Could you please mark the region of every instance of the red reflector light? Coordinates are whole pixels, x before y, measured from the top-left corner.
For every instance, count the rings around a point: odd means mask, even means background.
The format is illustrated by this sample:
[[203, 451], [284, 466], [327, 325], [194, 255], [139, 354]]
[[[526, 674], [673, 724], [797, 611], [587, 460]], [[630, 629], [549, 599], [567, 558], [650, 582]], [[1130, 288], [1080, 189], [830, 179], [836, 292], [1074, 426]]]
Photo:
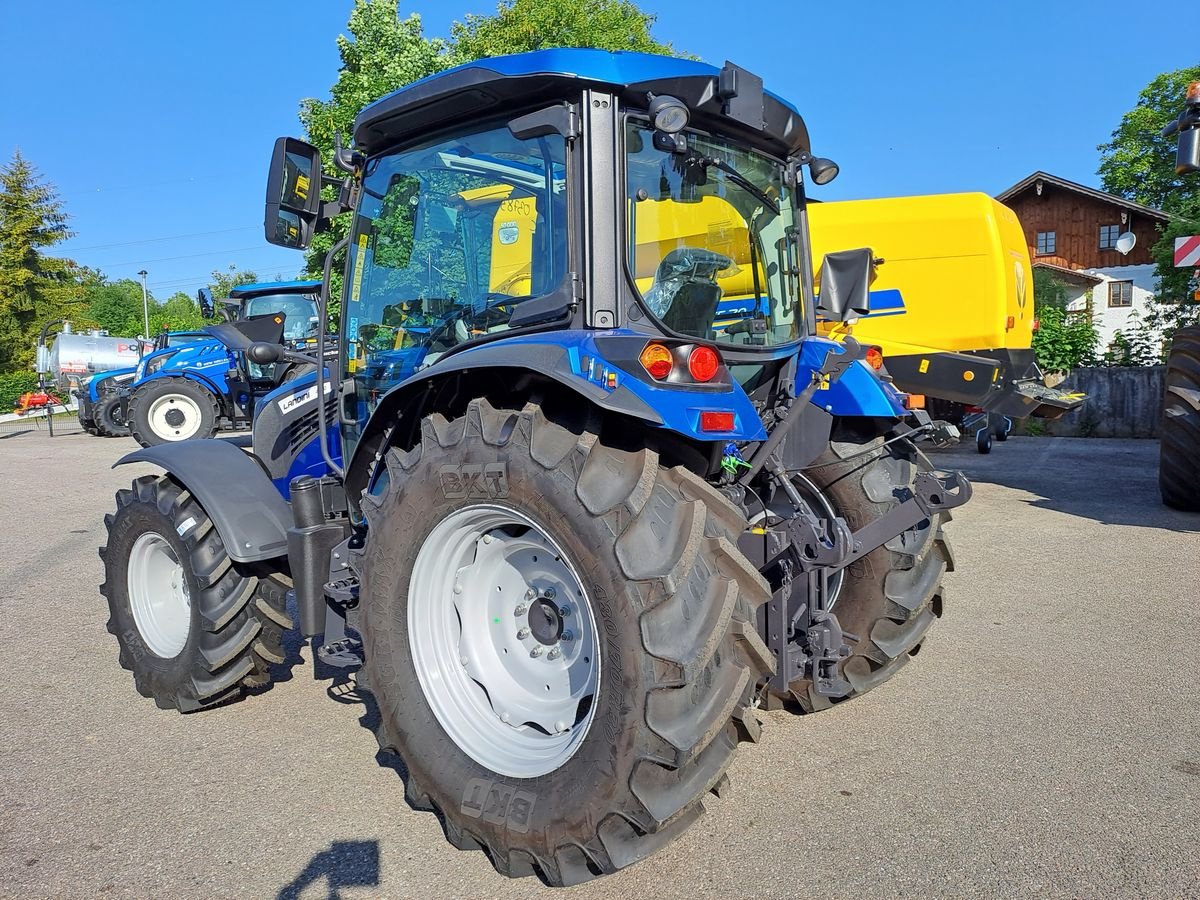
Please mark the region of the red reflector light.
[[720, 364], [720, 359], [717, 353], [712, 348], [705, 346], [697, 346], [690, 353], [688, 359], [688, 370], [693, 379], [699, 382], [708, 382], [717, 374]]
[[1035, 332], [1039, 330], [1040, 326], [1040, 319], [1034, 317], [1032, 324], [1032, 330]]
[[1015, 326], [1015, 317], [1010, 315], [1006, 320], [1006, 330], [1012, 330]]
[[866, 353], [865, 359], [869, 366], [873, 369], [878, 371], [882, 368], [884, 360], [883, 355], [880, 349], [875, 347], [869, 347]]
[[668, 377], [672, 369], [673, 363], [672, 355], [666, 346], [658, 343], [650, 343], [645, 347], [640, 355], [640, 361], [646, 371], [657, 380], [662, 380]]
[[700, 418], [700, 431], [705, 432], [727, 432], [734, 430], [734, 412], [716, 411], [702, 411]]

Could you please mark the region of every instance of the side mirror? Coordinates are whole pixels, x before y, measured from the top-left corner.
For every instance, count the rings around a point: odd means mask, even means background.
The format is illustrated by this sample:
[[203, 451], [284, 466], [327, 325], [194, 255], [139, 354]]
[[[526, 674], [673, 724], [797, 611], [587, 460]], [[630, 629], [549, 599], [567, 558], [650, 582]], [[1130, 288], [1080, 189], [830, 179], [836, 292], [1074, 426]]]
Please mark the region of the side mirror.
[[245, 351], [246, 358], [251, 362], [258, 365], [266, 365], [281, 361], [285, 358], [285, 348], [281, 345], [264, 342], [254, 342]]
[[267, 186], [264, 226], [265, 238], [271, 244], [296, 249], [304, 249], [309, 246], [319, 218], [321, 202], [322, 166], [320, 150], [305, 142], [294, 138], [282, 137], [276, 140], [272, 156]]
[[214, 307], [212, 293], [210, 289], [206, 288], [200, 288], [197, 293], [197, 301], [204, 318], [212, 318], [214, 314]]
[[817, 275], [818, 293], [817, 312], [825, 318], [835, 321], [850, 322], [869, 313], [869, 288], [874, 276], [875, 260], [872, 251], [869, 247], [828, 253], [824, 257]]
[[1175, 173], [1179, 175], [1200, 172], [1200, 123], [1195, 127], [1180, 131], [1178, 139]]

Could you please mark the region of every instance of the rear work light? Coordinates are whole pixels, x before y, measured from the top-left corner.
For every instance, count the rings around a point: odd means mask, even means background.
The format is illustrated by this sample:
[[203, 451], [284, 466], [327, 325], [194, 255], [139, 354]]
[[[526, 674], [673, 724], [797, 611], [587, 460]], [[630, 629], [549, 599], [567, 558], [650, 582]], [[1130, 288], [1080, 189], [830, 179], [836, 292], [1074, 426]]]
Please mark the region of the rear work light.
[[689, 355], [687, 364], [690, 375], [698, 382], [706, 382], [711, 381], [718, 371], [720, 366], [720, 360], [717, 354], [712, 348], [701, 345], [694, 348]]
[[865, 356], [865, 360], [871, 368], [877, 371], [882, 369], [884, 361], [883, 354], [879, 348], [872, 346], [867, 349]]
[[728, 432], [734, 430], [734, 413], [730, 411], [702, 411], [700, 415], [700, 431], [705, 432]]
[[667, 347], [659, 343], [648, 343], [640, 355], [640, 361], [644, 369], [656, 380], [664, 380], [670, 375], [673, 365], [673, 356]]

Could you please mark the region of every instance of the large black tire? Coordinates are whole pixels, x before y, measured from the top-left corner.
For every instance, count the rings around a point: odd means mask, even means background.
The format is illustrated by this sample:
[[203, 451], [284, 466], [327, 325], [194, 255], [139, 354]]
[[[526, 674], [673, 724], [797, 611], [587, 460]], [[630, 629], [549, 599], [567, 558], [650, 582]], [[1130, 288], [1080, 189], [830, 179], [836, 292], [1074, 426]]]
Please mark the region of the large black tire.
[[120, 396], [114, 392], [101, 395], [95, 407], [95, 416], [96, 430], [100, 435], [110, 437], [121, 437], [130, 435], [130, 429], [124, 417], [124, 411]]
[[[426, 418], [416, 448], [386, 453], [387, 485], [380, 498], [364, 498], [370, 527], [362, 575], [362, 625], [366, 651], [365, 683], [379, 704], [379, 745], [397, 752], [407, 764], [406, 798], [415, 808], [438, 811], [449, 841], [461, 849], [483, 849], [498, 871], [512, 877], [537, 874], [552, 885], [571, 885], [625, 867], [652, 854], [687, 828], [703, 810], [702, 799], [721, 785], [740, 739], [757, 739], [756, 685], [768, 676], [775, 663], [755, 628], [756, 610], [768, 597], [766, 584], [735, 547], [745, 517], [719, 494], [686, 469], [662, 467], [652, 449], [625, 451], [609, 446], [582, 425], [575, 431], [549, 420], [537, 405], [510, 412], [476, 399], [460, 419]], [[482, 501], [447, 497], [441, 474], [455, 467], [498, 463], [508, 467], [502, 502], [539, 521], [577, 565], [592, 597], [603, 662], [592, 723], [575, 754], [550, 773], [529, 780], [500, 776], [465, 754], [440, 725], [417, 678], [406, 625], [409, 580], [419, 550], [435, 525], [449, 514]], [[485, 801], [482, 814], [469, 803], [475, 798]]]
[[[894, 676], [919, 650], [931, 626], [942, 614], [945, 594], [942, 584], [943, 573], [953, 570], [953, 557], [941, 527], [951, 518], [946, 511], [897, 536], [846, 569], [833, 609], [843, 629], [859, 638], [852, 655], [842, 664], [842, 675], [853, 687], [851, 694], [836, 700], [816, 693], [809, 680], [792, 682], [791, 695], [807, 713], [859, 696]], [[933, 468], [911, 442], [903, 440], [884, 446], [881, 438], [866, 444], [834, 442], [806, 474], [827, 498], [835, 513], [843, 517], [854, 531], [894, 509], [913, 486], [917, 472]]]
[[1167, 362], [1161, 429], [1159, 481], [1161, 497], [1167, 506], [1186, 511], [1200, 511], [1200, 326], [1193, 326], [1176, 331]]
[[[220, 411], [217, 399], [210, 391], [194, 381], [179, 376], [152, 380], [134, 390], [128, 401], [127, 420], [131, 434], [144, 448], [177, 440], [212, 438], [218, 430]], [[186, 412], [181, 412], [187, 422], [193, 407], [200, 415], [194, 431], [187, 432], [167, 425], [161, 427], [152, 419], [151, 412], [157, 400], [172, 402], [177, 397], [182, 408], [186, 405]]]
[[[292, 625], [285, 602], [291, 579], [280, 573], [253, 572], [231, 560], [216, 528], [193, 495], [169, 476], [143, 476], [134, 481], [131, 489], [117, 492], [117, 512], [104, 517], [109, 539], [99, 551], [105, 567], [105, 582], [99, 587], [111, 610], [107, 628], [118, 640], [120, 665], [133, 673], [137, 691], [162, 708], [190, 712], [234, 698], [247, 688], [264, 687], [271, 679], [270, 663], [284, 663], [283, 635]], [[167, 657], [152, 650], [140, 629], [131, 599], [129, 561], [136, 540], [150, 533], [167, 542], [181, 567], [190, 603], [186, 641], [176, 655]]]

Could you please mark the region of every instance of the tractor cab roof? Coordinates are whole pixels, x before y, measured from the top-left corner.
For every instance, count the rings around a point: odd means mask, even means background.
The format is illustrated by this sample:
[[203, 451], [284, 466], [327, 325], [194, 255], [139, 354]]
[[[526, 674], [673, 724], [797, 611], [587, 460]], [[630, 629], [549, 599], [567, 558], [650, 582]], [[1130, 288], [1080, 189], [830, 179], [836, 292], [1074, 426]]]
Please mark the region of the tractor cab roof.
[[[699, 61], [642, 53], [573, 48], [558, 48], [474, 61], [419, 80], [367, 106], [353, 124], [355, 144], [370, 156], [415, 136], [498, 112], [523, 110], [566, 99], [583, 88], [597, 88], [617, 94], [625, 103], [645, 109], [649, 94], [669, 94], [687, 103], [696, 124], [743, 139], [752, 145], [781, 156], [809, 151], [808, 132], [797, 109], [771, 92], [762, 92], [762, 124], [730, 116], [728, 98], [719, 94], [720, 69]], [[739, 84], [750, 84], [757, 79], [739, 70]]]
[[246, 299], [263, 294], [293, 293], [300, 294], [309, 294], [319, 292], [321, 285], [320, 281], [305, 280], [303, 281], [286, 281], [248, 284], [235, 286], [229, 292], [230, 298], [237, 299]]

